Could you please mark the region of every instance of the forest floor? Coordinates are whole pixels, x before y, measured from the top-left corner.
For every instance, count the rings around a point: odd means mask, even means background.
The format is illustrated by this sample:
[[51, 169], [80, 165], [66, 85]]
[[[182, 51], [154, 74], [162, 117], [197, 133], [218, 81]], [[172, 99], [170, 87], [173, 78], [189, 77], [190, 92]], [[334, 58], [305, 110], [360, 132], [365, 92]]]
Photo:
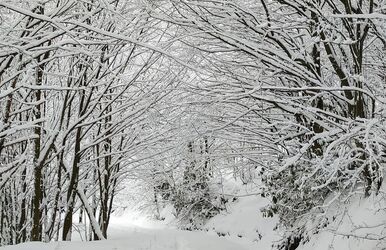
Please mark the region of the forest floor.
[[70, 242], [53, 242], [49, 243], [31, 242], [12, 246], [0, 247], [1, 250], [206, 250], [250, 250], [250, 248], [244, 246], [228, 240], [223, 237], [219, 237], [216, 235], [212, 235], [202, 232], [183, 231], [176, 229], [167, 228], [160, 223], [153, 222], [140, 218], [133, 223], [125, 216], [112, 218], [112, 223], [109, 232], [108, 240], [88, 242], [82, 241], [80, 234], [74, 233], [74, 241]]
[[[285, 235], [282, 229], [277, 228], [278, 220], [276, 216], [267, 218], [262, 215], [261, 210], [270, 202], [258, 194], [259, 190], [246, 186], [228, 183], [224, 193], [235, 194], [226, 205], [227, 209], [211, 219], [202, 227], [202, 231], [185, 231], [177, 229], [177, 223], [171, 209], [166, 206], [162, 210], [160, 216], [165, 219], [161, 221], [152, 220], [150, 215], [142, 210], [125, 209], [119, 213], [113, 215], [108, 233], [108, 240], [89, 242], [82, 241], [85, 237], [85, 231], [81, 224], [74, 227], [73, 242], [27, 243], [12, 246], [0, 247], [0, 250], [263, 250], [278, 249], [273, 246], [279, 244]], [[302, 233], [303, 243], [298, 246], [297, 250], [382, 250], [386, 249], [386, 192], [386, 185], [384, 185], [379, 194], [366, 198], [361, 195], [354, 196], [344, 202], [331, 203], [321, 216], [315, 216], [313, 220], [308, 221]]]

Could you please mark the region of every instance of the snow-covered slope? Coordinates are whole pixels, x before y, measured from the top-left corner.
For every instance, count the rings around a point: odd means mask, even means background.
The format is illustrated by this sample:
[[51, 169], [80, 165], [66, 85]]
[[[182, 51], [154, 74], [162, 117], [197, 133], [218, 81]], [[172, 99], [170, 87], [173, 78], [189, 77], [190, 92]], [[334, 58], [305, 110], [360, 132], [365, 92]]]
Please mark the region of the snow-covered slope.
[[278, 221], [277, 218], [267, 218], [262, 215], [260, 208], [266, 206], [268, 201], [260, 196], [254, 195], [249, 196], [236, 198], [238, 199], [229, 205], [228, 211], [222, 213], [216, 216], [209, 221], [205, 227], [208, 232], [214, 232], [220, 236], [231, 240], [235, 242], [242, 242], [251, 249], [271, 249], [272, 242], [273, 242], [281, 238], [274, 229]]
[[[297, 225], [305, 225], [301, 233], [302, 240], [295, 250], [327, 250], [331, 249], [340, 250], [386, 250], [386, 184], [385, 182], [379, 191], [378, 195], [372, 195], [366, 198], [359, 192], [348, 199], [343, 196], [339, 199], [332, 198], [326, 201], [324, 206], [316, 209], [293, 224]], [[237, 198], [234, 202], [230, 202], [227, 206], [227, 210], [216, 216], [207, 223], [205, 228], [208, 232], [241, 244], [250, 249], [268, 250], [273, 249], [277, 249], [277, 245], [289, 236], [282, 227], [277, 229], [278, 217], [269, 218], [263, 217], [261, 211], [269, 202], [266, 198], [253, 194], [259, 192], [258, 189], [254, 189], [249, 186], [242, 186], [235, 183], [227, 183], [226, 193], [234, 193]], [[296, 234], [301, 232], [293, 232]]]
[[362, 195], [356, 195], [352, 197], [344, 202], [336, 202], [332, 204], [329, 209], [325, 209], [324, 217], [321, 214], [312, 221], [309, 222], [306, 227], [308, 241], [298, 247], [297, 250], [306, 250], [310, 249], [319, 250], [331, 249], [342, 250], [382, 250], [386, 249], [386, 198], [385, 193], [386, 189], [385, 185], [378, 195], [373, 195], [365, 199]]
[[[339, 202], [335, 202], [322, 214], [314, 214], [311, 220], [307, 221], [302, 241], [296, 250], [334, 250], [386, 250], [386, 198], [382, 193], [377, 196], [372, 196], [364, 199], [363, 195], [355, 196], [345, 203]], [[238, 201], [230, 204], [228, 211], [214, 217], [207, 223], [206, 228], [209, 233], [215, 233], [222, 237], [238, 243], [249, 249], [269, 250], [278, 248], [272, 246], [278, 244], [284, 237], [283, 229], [276, 229], [278, 218], [265, 218], [260, 211], [267, 203], [267, 199], [257, 196], [238, 197]]]

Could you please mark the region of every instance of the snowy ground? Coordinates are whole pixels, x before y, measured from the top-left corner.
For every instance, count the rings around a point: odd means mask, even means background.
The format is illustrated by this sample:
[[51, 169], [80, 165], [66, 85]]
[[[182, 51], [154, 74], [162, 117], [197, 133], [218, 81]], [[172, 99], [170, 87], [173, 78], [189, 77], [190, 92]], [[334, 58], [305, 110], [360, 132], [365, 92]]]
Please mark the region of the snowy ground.
[[150, 230], [146, 231], [138, 230], [136, 231], [128, 232], [120, 237], [104, 241], [84, 242], [57, 242], [45, 244], [46, 243], [27, 243], [14, 246], [8, 246], [0, 249], [7, 250], [78, 250], [84, 250], [88, 249], [93, 250], [201, 250], [205, 249], [212, 250], [241, 250], [245, 249], [241, 246], [223, 239], [208, 236], [202, 233], [191, 233], [168, 230]]
[[[163, 221], [155, 221], [150, 219], [143, 210], [126, 208], [117, 215], [112, 217], [108, 240], [95, 242], [81, 242], [81, 235], [74, 233], [73, 242], [34, 243], [27, 243], [14, 246], [0, 247], [0, 250], [265, 250], [276, 249], [271, 246], [281, 241], [283, 234], [279, 230], [275, 230], [278, 220], [277, 218], [265, 218], [259, 210], [268, 204], [268, 200], [258, 195], [259, 190], [250, 186], [242, 186], [229, 180], [224, 191], [236, 199], [229, 199], [226, 210], [213, 218], [205, 225], [202, 232], [183, 231], [176, 229], [175, 222], [172, 211], [167, 207], [162, 210]], [[299, 246], [296, 250], [386, 250], [386, 184], [380, 190], [380, 195], [365, 198], [361, 195], [357, 195], [346, 201], [333, 203], [321, 214], [308, 222], [305, 231], [305, 242]], [[133, 202], [138, 205], [138, 201]]]
[[[274, 231], [278, 218], [263, 218], [257, 207], [263, 207], [267, 201], [258, 196], [239, 197], [236, 202], [231, 203], [228, 210], [210, 220], [205, 227], [205, 231], [199, 232], [182, 231], [177, 229], [173, 229], [173, 225], [163, 222], [154, 222], [138, 214], [129, 212], [119, 217], [112, 217], [111, 226], [109, 233], [109, 240], [94, 242], [81, 242], [79, 235], [74, 234], [75, 241], [71, 242], [33, 243], [27, 243], [14, 246], [0, 247], [0, 250], [271, 250], [273, 244], [281, 239], [280, 231]], [[372, 197], [368, 199], [355, 199], [337, 216], [335, 221], [330, 223], [325, 228], [319, 229], [319, 234], [314, 234], [313, 222], [310, 222], [310, 226], [307, 230], [308, 241], [297, 248], [299, 250], [306, 250], [310, 249], [319, 250], [386, 250], [386, 232], [385, 211], [378, 208], [385, 206], [386, 199], [379, 197]], [[332, 208], [335, 212], [327, 212], [336, 215], [337, 208]], [[373, 207], [377, 201], [379, 205]]]
[[67, 242], [37, 243], [28, 243], [12, 246], [1, 247], [0, 250], [250, 250], [239, 244], [232, 242], [224, 238], [221, 238], [216, 235], [209, 235], [203, 232], [198, 232], [182, 231], [175, 229], [168, 229], [161, 225], [147, 220], [143, 218], [137, 217], [134, 221], [126, 216], [113, 218], [111, 227], [109, 231], [109, 239], [105, 241], [83, 242], [79, 241]]
[[[150, 219], [143, 210], [138, 210], [134, 204], [140, 204], [140, 200], [130, 200], [129, 204], [119, 204], [123, 206], [128, 205], [128, 208], [112, 217], [108, 235], [108, 240], [95, 242], [81, 242], [83, 236], [76, 232], [73, 233], [73, 242], [32, 243], [27, 243], [14, 246], [0, 247], [1, 250], [242, 250], [271, 249], [262, 246], [269, 244], [272, 239], [271, 235], [264, 238], [264, 245], [260, 238], [260, 234], [265, 235], [265, 230], [269, 228], [270, 233], [276, 222], [275, 220], [262, 218], [258, 208], [264, 205], [266, 201], [262, 201], [259, 196], [252, 195], [237, 199], [235, 202], [229, 202], [228, 209], [221, 214], [210, 220], [204, 230], [200, 232], [183, 231], [176, 229], [175, 220], [171, 210], [167, 207], [162, 211], [165, 221], [155, 221]], [[243, 194], [256, 192], [256, 189], [250, 190], [245, 190], [237, 185], [230, 184], [229, 189], [224, 191], [231, 193], [239, 193]], [[127, 197], [120, 197], [120, 201], [129, 200]], [[73, 219], [77, 219], [76, 215]]]

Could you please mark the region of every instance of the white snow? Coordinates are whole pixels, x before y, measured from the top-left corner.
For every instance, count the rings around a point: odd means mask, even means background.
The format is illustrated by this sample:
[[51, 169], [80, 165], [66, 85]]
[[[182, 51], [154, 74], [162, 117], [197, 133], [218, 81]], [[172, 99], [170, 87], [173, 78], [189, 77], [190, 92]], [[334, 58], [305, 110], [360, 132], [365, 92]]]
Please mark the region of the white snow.
[[[264, 218], [260, 210], [270, 203], [268, 199], [260, 196], [258, 188], [252, 188], [252, 185], [243, 185], [235, 183], [228, 179], [225, 184], [224, 192], [228, 194], [234, 194], [235, 200], [230, 195], [227, 209], [208, 221], [201, 232], [195, 232], [178, 230], [172, 218], [172, 211], [168, 205], [161, 212], [163, 217], [168, 218], [163, 221], [155, 221], [150, 219], [141, 211], [131, 208], [125, 209], [112, 217], [107, 240], [90, 242], [82, 242], [79, 235], [74, 232], [73, 242], [62, 242], [40, 243], [32, 242], [12, 246], [0, 247], [0, 250], [262, 250], [277, 249], [272, 246], [280, 241], [284, 235], [282, 229], [276, 229], [278, 217]], [[302, 243], [296, 250], [377, 250], [386, 249], [386, 188], [384, 184], [379, 194], [366, 198], [361, 194], [353, 195], [350, 200], [330, 202], [328, 208], [324, 208], [324, 213], [307, 222], [306, 229], [306, 242]], [[322, 218], [328, 218], [328, 222], [325, 226], [321, 226]]]
[[167, 229], [151, 229], [118, 227], [113, 230], [119, 232], [108, 240], [87, 242], [63, 242], [41, 243], [32, 242], [11, 246], [2, 247], [1, 250], [82, 250], [86, 249], [95, 250], [179, 250], [241, 250], [245, 249], [242, 246], [216, 236], [211, 236], [201, 232], [192, 232]]
[[241, 197], [235, 202], [229, 206], [228, 211], [217, 216], [212, 219], [207, 223], [206, 227], [210, 232], [214, 232], [223, 235], [224, 238], [237, 242], [244, 243], [247, 248], [254, 249], [271, 249], [272, 242], [280, 239], [280, 235], [273, 229], [276, 227], [278, 220], [276, 217], [270, 218], [264, 217], [260, 210], [261, 208], [265, 207], [268, 203], [267, 199], [252, 194], [251, 196]]
[[386, 249], [386, 208], [385, 184], [378, 195], [373, 195], [365, 199], [362, 194], [355, 195], [344, 202], [335, 202], [324, 214], [324, 218], [328, 218], [328, 224], [324, 227], [322, 227], [315, 231], [315, 222], [310, 222], [307, 226], [309, 241], [304, 244], [299, 246], [296, 250], [309, 250], [307, 249], [320, 250], [332, 249], [341, 250], [382, 250]]
[[67, 242], [59, 242], [43, 243], [31, 242], [12, 246], [0, 247], [1, 250], [248, 250], [241, 245], [213, 235], [209, 235], [203, 232], [198, 232], [182, 231], [175, 229], [168, 229], [159, 224], [152, 223], [142, 218], [138, 217], [134, 221], [126, 217], [113, 217], [111, 228], [109, 231], [109, 240], [86, 242], [79, 241]]

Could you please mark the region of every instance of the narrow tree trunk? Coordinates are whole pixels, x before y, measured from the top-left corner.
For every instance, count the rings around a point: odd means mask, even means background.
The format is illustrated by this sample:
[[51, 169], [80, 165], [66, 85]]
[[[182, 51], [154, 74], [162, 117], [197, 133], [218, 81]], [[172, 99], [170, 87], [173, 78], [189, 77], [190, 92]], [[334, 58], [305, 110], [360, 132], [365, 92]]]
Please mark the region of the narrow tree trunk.
[[72, 227], [73, 222], [72, 219], [75, 203], [76, 193], [78, 182], [79, 169], [80, 155], [79, 150], [80, 152], [81, 129], [80, 126], [76, 131], [76, 135], [74, 152], [75, 152], [72, 169], [72, 172], [70, 182], [68, 189], [67, 198], [67, 209], [64, 220], [63, 229], [62, 240], [67, 241], [71, 241]]
[[[34, 132], [37, 137], [34, 141], [34, 185], [33, 208], [33, 219], [31, 235], [31, 241], [42, 241], [42, 224], [41, 220], [42, 216], [42, 210], [41, 206], [43, 198], [42, 175], [42, 165], [39, 161], [40, 154], [41, 148], [41, 139], [42, 135], [41, 124], [39, 123], [34, 127]], [[36, 106], [35, 117], [36, 121], [41, 119], [41, 104], [39, 103], [41, 99], [41, 90], [36, 90], [35, 98], [38, 104]], [[37, 66], [37, 76], [36, 85], [42, 85], [43, 77], [43, 70]]]

